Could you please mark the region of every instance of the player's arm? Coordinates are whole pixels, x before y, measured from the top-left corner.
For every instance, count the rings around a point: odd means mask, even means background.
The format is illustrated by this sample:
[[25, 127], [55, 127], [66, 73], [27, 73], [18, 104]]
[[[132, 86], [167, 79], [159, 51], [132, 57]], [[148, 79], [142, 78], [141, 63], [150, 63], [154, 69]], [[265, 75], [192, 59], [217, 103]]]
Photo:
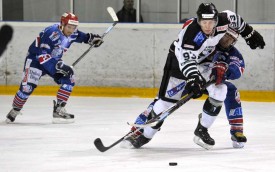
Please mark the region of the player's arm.
[[40, 64], [44, 67], [46, 71], [52, 75], [56, 74], [56, 70], [55, 66], [57, 62], [57, 60], [52, 57], [51, 54], [51, 53], [54, 48], [54, 41], [52, 40], [54, 32], [48, 30], [40, 33], [40, 37], [37, 38], [36, 42], [38, 50], [38, 54], [37, 57]]
[[[205, 83], [205, 81], [202, 77], [198, 69], [197, 65], [198, 51], [193, 49], [196, 47], [191, 42], [189, 43], [182, 41], [182, 36], [179, 36], [179, 40], [177, 42], [175, 46], [175, 54], [177, 58], [179, 63], [179, 67], [184, 76], [187, 78], [186, 85], [185, 89], [189, 91], [189, 92], [193, 92], [194, 94], [193, 98], [198, 98], [202, 96], [202, 88]], [[184, 30], [181, 31], [184, 32]]]
[[77, 35], [78, 35], [75, 41], [75, 42], [82, 43], [83, 43], [83, 42], [87, 44], [94, 45], [94, 47], [98, 47], [104, 42], [101, 36], [97, 34], [89, 33], [85, 33], [78, 30], [77, 31]]
[[261, 49], [263, 49], [265, 45], [265, 43], [263, 37], [255, 30], [254, 30], [252, 26], [251, 26], [243, 20], [244, 19], [232, 11], [226, 10], [227, 11], [223, 11], [224, 14], [225, 12], [230, 23], [229, 25], [233, 28], [237, 30], [245, 40], [248, 45], [249, 45], [251, 49], [255, 49], [258, 47]]
[[226, 78], [231, 80], [235, 80], [240, 78], [244, 72], [245, 67], [245, 63], [243, 58], [241, 54], [233, 47], [230, 51], [229, 56], [228, 64], [228, 69], [226, 73]]

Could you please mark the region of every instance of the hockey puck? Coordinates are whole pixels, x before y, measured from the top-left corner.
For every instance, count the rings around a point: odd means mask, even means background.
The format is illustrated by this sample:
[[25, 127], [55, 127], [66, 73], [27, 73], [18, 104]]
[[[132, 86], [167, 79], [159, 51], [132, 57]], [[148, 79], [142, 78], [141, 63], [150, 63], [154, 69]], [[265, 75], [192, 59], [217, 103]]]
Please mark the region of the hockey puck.
[[169, 166], [177, 166], [177, 162], [169, 162]]

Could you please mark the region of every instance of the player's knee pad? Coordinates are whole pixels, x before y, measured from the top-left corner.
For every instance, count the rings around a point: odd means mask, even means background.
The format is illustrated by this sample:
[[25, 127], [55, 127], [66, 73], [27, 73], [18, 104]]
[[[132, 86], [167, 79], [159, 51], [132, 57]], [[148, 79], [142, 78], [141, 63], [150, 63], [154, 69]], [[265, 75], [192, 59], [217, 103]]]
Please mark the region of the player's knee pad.
[[207, 86], [207, 90], [209, 94], [209, 97], [215, 100], [223, 102], [225, 100], [227, 93], [227, 85], [225, 84], [218, 84], [220, 85], [211, 84], [208, 88]]
[[63, 77], [59, 79], [61, 80], [59, 80], [61, 84], [65, 85], [63, 84], [74, 86], [75, 84], [75, 79], [73, 74], [72, 76], [68, 77]]
[[26, 95], [27, 96], [31, 95], [34, 90], [37, 86], [37, 85], [32, 83], [29, 83], [25, 84], [21, 84], [19, 89], [22, 94], [22, 95]]
[[214, 98], [209, 97], [205, 102], [203, 107], [203, 111], [207, 114], [211, 116], [217, 116], [219, 113], [221, 109], [222, 105], [223, 102], [218, 100], [212, 99]]
[[58, 73], [53, 76], [54, 81], [58, 84], [63, 84], [61, 85], [65, 84], [73, 86], [75, 85], [75, 75], [67, 76], [63, 76], [62, 74]]

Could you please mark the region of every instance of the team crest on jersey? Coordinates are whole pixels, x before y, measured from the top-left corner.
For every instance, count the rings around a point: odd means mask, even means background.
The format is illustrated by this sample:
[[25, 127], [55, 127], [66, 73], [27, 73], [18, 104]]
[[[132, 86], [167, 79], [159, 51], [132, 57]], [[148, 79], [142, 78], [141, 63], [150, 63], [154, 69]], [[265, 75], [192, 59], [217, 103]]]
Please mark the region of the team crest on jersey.
[[193, 41], [195, 42], [197, 46], [201, 46], [206, 39], [206, 37], [203, 33], [203, 32], [200, 31], [195, 37]]
[[54, 32], [48, 37], [53, 41], [55, 41], [60, 38], [60, 36], [58, 32]]

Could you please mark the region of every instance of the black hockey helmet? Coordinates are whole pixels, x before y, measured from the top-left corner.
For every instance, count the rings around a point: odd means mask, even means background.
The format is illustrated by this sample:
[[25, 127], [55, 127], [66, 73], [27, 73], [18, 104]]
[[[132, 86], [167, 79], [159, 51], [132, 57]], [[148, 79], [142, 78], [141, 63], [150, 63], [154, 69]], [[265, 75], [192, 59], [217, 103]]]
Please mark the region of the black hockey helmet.
[[198, 22], [203, 19], [204, 20], [214, 20], [212, 19], [217, 20], [218, 18], [218, 11], [213, 3], [201, 3], [197, 11], [197, 14]]

